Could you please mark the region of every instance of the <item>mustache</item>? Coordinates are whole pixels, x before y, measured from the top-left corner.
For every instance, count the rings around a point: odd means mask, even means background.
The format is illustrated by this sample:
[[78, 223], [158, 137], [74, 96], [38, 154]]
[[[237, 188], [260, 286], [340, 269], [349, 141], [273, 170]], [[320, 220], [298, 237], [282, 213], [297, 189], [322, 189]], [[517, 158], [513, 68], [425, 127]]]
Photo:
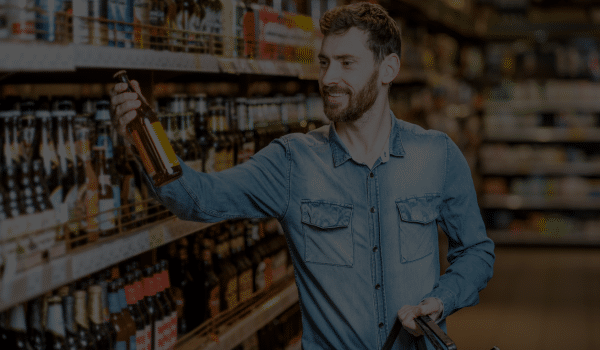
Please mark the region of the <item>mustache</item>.
[[322, 89], [322, 93], [324, 94], [328, 94], [345, 93], [349, 94], [352, 92], [347, 89], [345, 89], [338, 87], [323, 87]]

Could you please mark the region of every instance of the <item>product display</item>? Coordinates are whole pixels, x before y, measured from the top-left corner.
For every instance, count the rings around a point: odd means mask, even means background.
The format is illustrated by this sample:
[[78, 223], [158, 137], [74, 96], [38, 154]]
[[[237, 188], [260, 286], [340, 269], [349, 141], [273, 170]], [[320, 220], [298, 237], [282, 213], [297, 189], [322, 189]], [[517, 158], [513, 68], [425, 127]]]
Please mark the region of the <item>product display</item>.
[[[341, 0], [98, 0], [88, 1], [0, 0], [0, 289], [0, 349], [213, 350], [300, 350], [302, 318], [291, 258], [283, 228], [275, 218], [234, 218], [212, 223], [191, 222], [176, 217], [152, 197], [147, 178], [158, 188], [176, 182], [187, 168], [216, 177], [252, 159], [275, 139], [294, 133], [306, 133], [328, 123], [318, 80], [324, 72], [317, 56], [323, 39], [318, 22], [326, 9], [359, 1]], [[399, 119], [447, 134], [462, 152], [470, 168], [486, 230], [500, 254], [510, 250], [511, 268], [529, 278], [531, 274], [510, 248], [517, 245], [528, 255], [540, 247], [566, 250], [580, 248], [567, 260], [577, 262], [600, 244], [600, 41], [596, 34], [598, 5], [585, 0], [567, 7], [539, 1], [378, 1], [400, 25], [402, 38], [401, 69], [389, 88], [389, 108]], [[128, 83], [128, 92], [134, 92], [130, 79], [139, 81], [145, 99], [126, 129], [132, 139], [127, 142], [116, 131], [109, 90], [118, 82]], [[545, 336], [553, 332], [552, 308], [545, 307]], [[440, 233], [440, 268], [447, 266], [443, 249], [449, 238]], [[581, 300], [586, 289], [561, 295], [562, 300]], [[451, 333], [460, 329], [453, 319], [476, 318], [459, 313], [448, 322]], [[482, 310], [492, 295], [508, 295], [510, 290], [482, 295]], [[478, 332], [483, 323], [469, 326], [469, 337]], [[493, 330], [502, 330], [504, 319], [497, 319]], [[565, 345], [544, 340], [545, 348]], [[574, 331], [588, 345], [597, 343]], [[550, 281], [537, 284], [550, 291]], [[558, 258], [551, 263], [567, 266]], [[353, 81], [339, 82], [355, 88]]]

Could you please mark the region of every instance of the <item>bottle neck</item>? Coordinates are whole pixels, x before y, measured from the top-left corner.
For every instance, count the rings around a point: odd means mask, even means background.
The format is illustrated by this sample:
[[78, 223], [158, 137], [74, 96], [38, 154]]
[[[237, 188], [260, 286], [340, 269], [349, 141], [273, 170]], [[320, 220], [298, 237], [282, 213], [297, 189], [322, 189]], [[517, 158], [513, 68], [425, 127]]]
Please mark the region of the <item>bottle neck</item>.
[[102, 311], [103, 307], [101, 286], [97, 288], [90, 289], [91, 290], [88, 302], [89, 303], [90, 319], [93, 324], [100, 325], [103, 323], [103, 318]]
[[88, 313], [86, 307], [86, 293], [82, 291], [77, 291], [75, 298], [75, 320], [77, 325], [85, 329], [89, 329], [89, 324]]
[[65, 337], [65, 327], [63, 315], [62, 305], [59, 298], [49, 303], [48, 310], [48, 318], [47, 327], [48, 331], [58, 336]]
[[76, 331], [74, 316], [74, 299], [72, 295], [68, 295], [63, 298], [63, 305], [64, 317], [65, 327], [68, 332], [74, 334]]

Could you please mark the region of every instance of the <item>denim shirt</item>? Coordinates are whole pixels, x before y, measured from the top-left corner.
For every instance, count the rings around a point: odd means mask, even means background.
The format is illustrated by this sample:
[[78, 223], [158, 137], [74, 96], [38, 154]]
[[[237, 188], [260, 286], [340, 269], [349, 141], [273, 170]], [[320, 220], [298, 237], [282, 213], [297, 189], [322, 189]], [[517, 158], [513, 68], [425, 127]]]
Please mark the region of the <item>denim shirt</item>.
[[[459, 149], [445, 133], [422, 128], [395, 118], [391, 111], [392, 127], [388, 142], [390, 154], [383, 154], [372, 167], [354, 161], [333, 127], [327, 125], [305, 134], [289, 134], [273, 141], [246, 162], [218, 173], [198, 173], [182, 163], [183, 177], [154, 191], [153, 195], [181, 219], [208, 222], [239, 218], [277, 218], [282, 225], [293, 262], [302, 313], [302, 349], [380, 349], [392, 327], [398, 311], [403, 305], [415, 305], [427, 297], [437, 297], [445, 306], [439, 324], [445, 330], [445, 318], [461, 308], [477, 304], [479, 291], [485, 287], [492, 274], [495, 257], [493, 243], [486, 234], [468, 164]], [[395, 349], [435, 349], [424, 337], [415, 338], [403, 330], [395, 344]], [[438, 224], [447, 235], [449, 268], [440, 276]]]

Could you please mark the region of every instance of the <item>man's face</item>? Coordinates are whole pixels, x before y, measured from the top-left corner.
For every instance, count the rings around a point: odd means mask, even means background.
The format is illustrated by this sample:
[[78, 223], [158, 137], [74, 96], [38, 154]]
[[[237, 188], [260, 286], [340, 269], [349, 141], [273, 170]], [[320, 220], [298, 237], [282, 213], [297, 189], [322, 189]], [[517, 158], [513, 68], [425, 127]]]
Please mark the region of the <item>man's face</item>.
[[352, 122], [358, 119], [374, 105], [382, 85], [379, 80], [379, 67], [375, 65], [374, 55], [367, 46], [368, 33], [354, 27], [342, 35], [330, 35], [324, 38], [319, 56], [320, 67], [319, 82], [320, 92], [324, 102], [324, 112], [328, 119], [334, 122]]

